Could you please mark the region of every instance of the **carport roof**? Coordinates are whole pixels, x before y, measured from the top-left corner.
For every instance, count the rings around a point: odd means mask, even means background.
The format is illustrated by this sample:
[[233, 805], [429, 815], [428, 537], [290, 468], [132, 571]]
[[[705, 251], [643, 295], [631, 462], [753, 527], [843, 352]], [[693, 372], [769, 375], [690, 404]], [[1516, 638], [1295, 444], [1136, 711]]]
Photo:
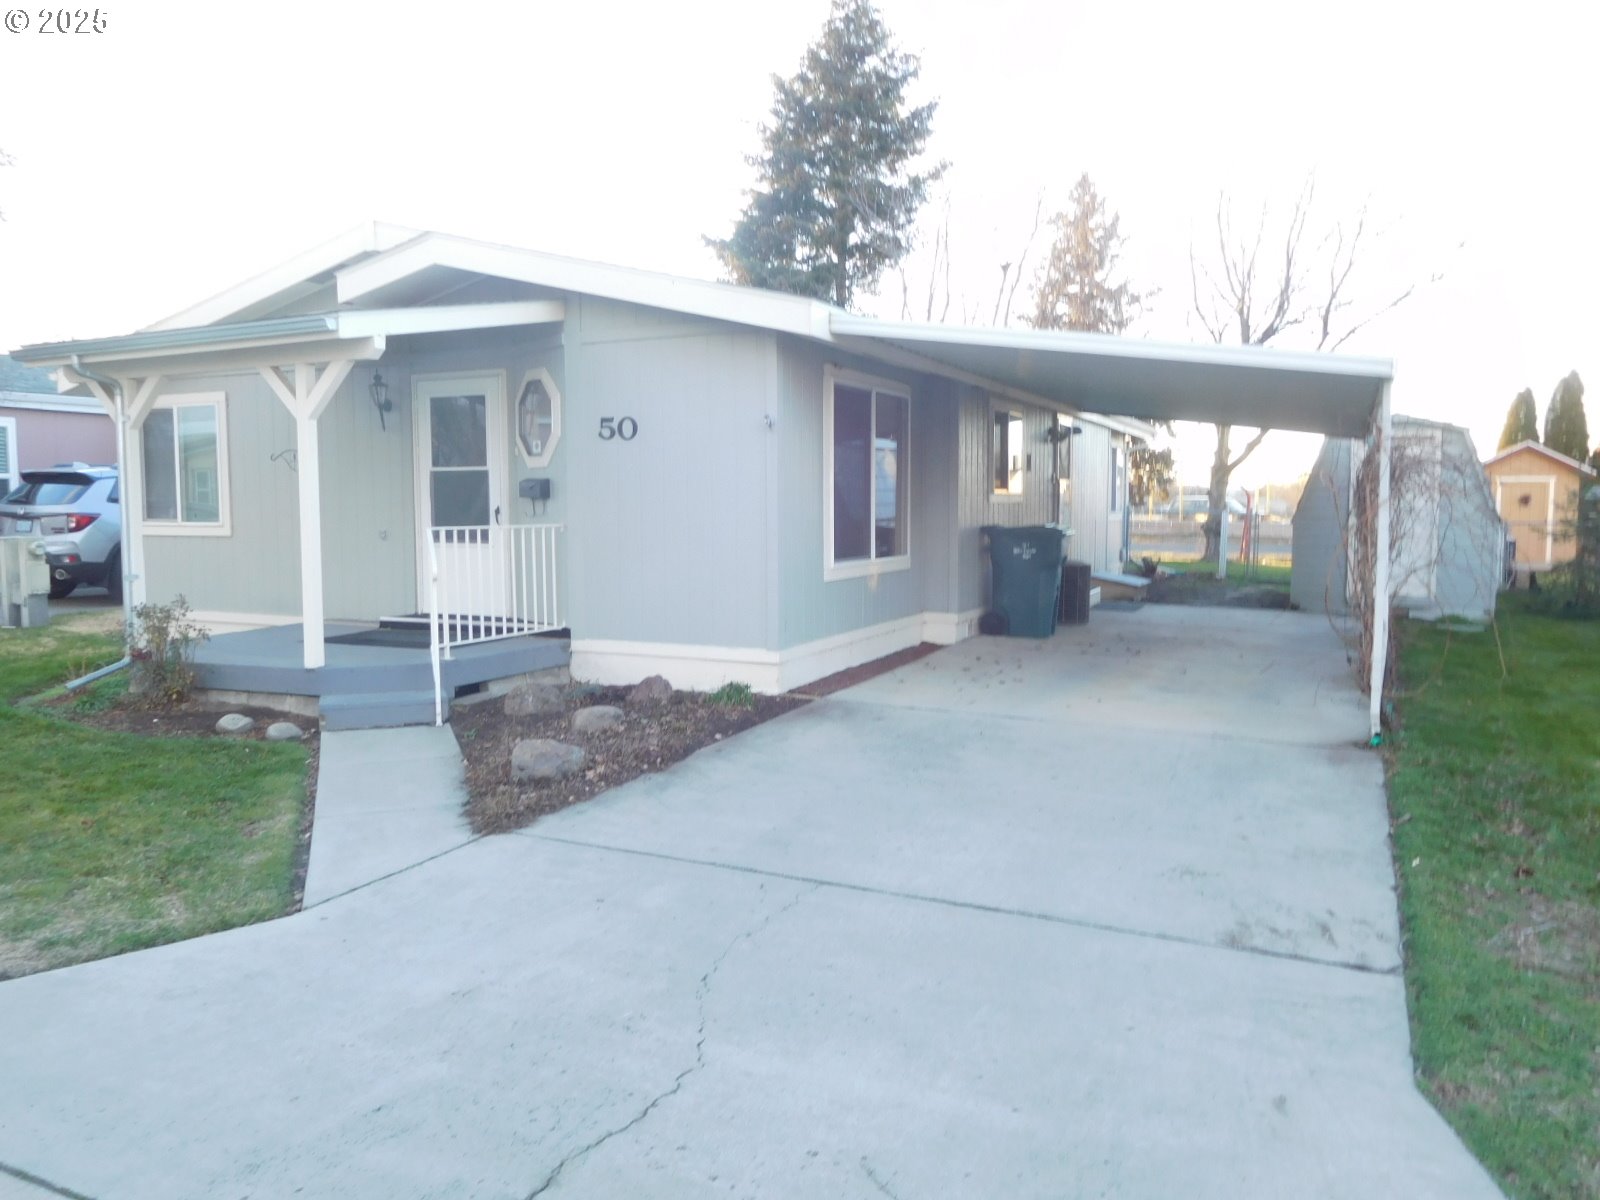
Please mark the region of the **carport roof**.
[[1256, 347], [1173, 344], [1096, 334], [888, 323], [836, 312], [829, 324], [836, 343], [868, 353], [884, 344], [1024, 392], [1058, 400], [1080, 410], [1157, 421], [1181, 419], [1310, 432], [1342, 437], [1365, 436], [1384, 386], [1394, 375], [1390, 360], [1280, 351]]

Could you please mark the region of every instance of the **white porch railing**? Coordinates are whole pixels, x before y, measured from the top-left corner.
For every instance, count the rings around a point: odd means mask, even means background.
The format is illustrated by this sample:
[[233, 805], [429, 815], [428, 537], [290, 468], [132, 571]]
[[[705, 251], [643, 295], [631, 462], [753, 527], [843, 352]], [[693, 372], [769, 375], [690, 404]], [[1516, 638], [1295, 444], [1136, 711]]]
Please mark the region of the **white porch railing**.
[[554, 630], [563, 626], [559, 612], [556, 537], [563, 527], [558, 525], [431, 527], [428, 540], [429, 580], [430, 656], [434, 679], [436, 724], [443, 724], [442, 660], [449, 658], [454, 647]]

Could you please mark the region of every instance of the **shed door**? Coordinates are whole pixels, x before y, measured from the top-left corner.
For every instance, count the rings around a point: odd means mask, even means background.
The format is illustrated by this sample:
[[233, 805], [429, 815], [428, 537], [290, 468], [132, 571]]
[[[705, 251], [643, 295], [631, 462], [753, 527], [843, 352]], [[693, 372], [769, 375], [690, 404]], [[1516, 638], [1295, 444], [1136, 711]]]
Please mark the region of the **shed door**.
[[506, 422], [503, 379], [497, 374], [414, 380], [414, 419], [418, 545], [419, 609], [429, 610], [433, 563], [437, 561], [440, 611], [477, 617], [509, 615], [509, 583], [503, 536], [498, 536], [505, 516]]
[[1508, 526], [1509, 536], [1516, 542], [1516, 564], [1521, 567], [1543, 568], [1553, 561], [1555, 525], [1558, 520], [1554, 510], [1554, 477], [1520, 477], [1508, 476], [1499, 480], [1497, 486], [1500, 514]]

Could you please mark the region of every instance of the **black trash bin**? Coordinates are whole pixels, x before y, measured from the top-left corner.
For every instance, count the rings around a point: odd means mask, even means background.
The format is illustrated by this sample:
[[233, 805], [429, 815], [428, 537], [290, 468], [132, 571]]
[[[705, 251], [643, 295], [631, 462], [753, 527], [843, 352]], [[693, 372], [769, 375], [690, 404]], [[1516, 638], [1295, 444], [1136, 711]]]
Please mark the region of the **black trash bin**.
[[982, 529], [988, 535], [991, 566], [991, 610], [1002, 618], [1009, 636], [1049, 637], [1056, 627], [1064, 535], [1060, 528], [1049, 526], [987, 526]]
[[1091, 563], [1068, 560], [1062, 563], [1062, 580], [1058, 620], [1063, 624], [1082, 624], [1088, 622], [1091, 608]]

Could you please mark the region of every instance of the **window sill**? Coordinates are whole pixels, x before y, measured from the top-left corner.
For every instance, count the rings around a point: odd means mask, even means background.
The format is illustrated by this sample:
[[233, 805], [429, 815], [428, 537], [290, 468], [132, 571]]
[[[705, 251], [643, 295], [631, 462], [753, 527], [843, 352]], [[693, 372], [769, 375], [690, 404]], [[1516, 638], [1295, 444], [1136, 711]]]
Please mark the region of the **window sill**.
[[825, 582], [836, 581], [874, 576], [910, 569], [910, 555], [902, 555], [891, 558], [853, 561], [842, 563], [825, 565], [823, 575]]
[[209, 524], [189, 523], [155, 522], [145, 520], [139, 523], [138, 529], [142, 535], [151, 536], [231, 537], [231, 523], [227, 522]]

